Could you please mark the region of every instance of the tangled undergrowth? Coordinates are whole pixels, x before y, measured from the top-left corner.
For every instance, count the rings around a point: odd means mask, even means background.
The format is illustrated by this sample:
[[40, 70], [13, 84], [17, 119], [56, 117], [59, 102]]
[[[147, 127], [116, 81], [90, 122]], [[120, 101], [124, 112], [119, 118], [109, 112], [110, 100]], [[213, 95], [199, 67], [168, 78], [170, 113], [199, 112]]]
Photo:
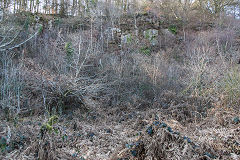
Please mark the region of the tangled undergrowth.
[[[48, 17], [58, 24], [50, 25], [43, 23], [44, 27], [41, 32], [27, 43], [15, 49], [4, 52], [0, 58], [0, 119], [0, 159], [29, 159], [52, 160], [58, 159], [103, 160], [149, 160], [192, 159], [196, 160], [213, 159], [240, 160], [240, 135], [239, 88], [240, 84], [239, 67], [239, 57], [240, 21], [226, 16], [222, 19], [198, 21], [192, 19], [193, 23], [183, 23], [177, 19], [170, 21], [154, 12], [145, 13], [145, 11], [136, 14], [124, 13], [120, 15], [76, 17], [53, 20], [55, 15]], [[20, 30], [15, 43], [24, 38], [36, 28], [32, 24], [25, 32]], [[14, 23], [9, 23], [2, 27], [11, 27]], [[20, 24], [15, 24], [17, 30]]]
[[[0, 126], [1, 138], [1, 159], [79, 159], [83, 160], [110, 159], [114, 160], [133, 159], [139, 160], [158, 159], [195, 159], [199, 160], [210, 159], [231, 159], [235, 160], [239, 159], [240, 149], [239, 140], [240, 134], [239, 122], [240, 113], [228, 108], [228, 109], [216, 104], [204, 113], [207, 115], [197, 120], [187, 114], [181, 116], [190, 116], [184, 119], [192, 119], [192, 121], [178, 121], [172, 116], [165, 114], [165, 109], [155, 106], [149, 106], [137, 110], [132, 106], [125, 106], [114, 108], [102, 108], [96, 107], [100, 104], [94, 104], [97, 106], [84, 113], [80, 110], [76, 110], [70, 113], [63, 115], [57, 122], [55, 116], [47, 118], [43, 116], [36, 116], [19, 119], [11, 122], [3, 121]], [[53, 118], [55, 122], [50, 125], [51, 130], [44, 132], [44, 137], [41, 133], [43, 126], [46, 126]], [[11, 141], [7, 142], [11, 131]]]

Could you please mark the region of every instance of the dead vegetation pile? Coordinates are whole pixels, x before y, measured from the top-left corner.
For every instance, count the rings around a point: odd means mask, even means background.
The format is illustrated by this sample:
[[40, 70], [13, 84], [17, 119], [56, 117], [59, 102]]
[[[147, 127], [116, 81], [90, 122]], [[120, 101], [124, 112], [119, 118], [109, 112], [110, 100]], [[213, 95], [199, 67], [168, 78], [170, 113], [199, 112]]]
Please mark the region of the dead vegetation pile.
[[[177, 121], [174, 117], [170, 118], [168, 113], [164, 117], [164, 113], [160, 111], [161, 114], [157, 116], [162, 118], [151, 118], [150, 120], [146, 120], [147, 124], [143, 131], [141, 136], [134, 141], [127, 143], [125, 147], [115, 154], [113, 159], [150, 159], [195, 159], [199, 160], [208, 159], [231, 159], [236, 160], [240, 158], [239, 152], [240, 150], [240, 141], [239, 137], [240, 132], [239, 123], [239, 112], [229, 108], [220, 107], [219, 105], [215, 105], [205, 112], [206, 116], [197, 121], [192, 117], [187, 117], [187, 115], [182, 115], [187, 119], [193, 119], [190, 121]], [[183, 113], [179, 112], [177, 113], [181, 114]]]
[[[78, 85], [78, 88], [74, 83], [71, 78], [70, 78], [65, 75], [60, 75], [54, 74], [47, 69], [42, 67], [32, 59], [25, 58], [23, 61], [22, 74], [25, 83], [24, 94], [28, 96], [24, 98], [27, 100], [25, 102], [26, 104], [22, 110], [38, 112], [43, 109], [46, 111], [52, 112], [54, 108], [56, 111], [68, 109], [67, 107], [71, 106], [71, 108], [74, 108], [82, 106], [83, 108], [83, 99], [81, 95], [83, 94], [81, 87], [85, 87]], [[23, 113], [25, 112], [20, 112]]]
[[[240, 138], [239, 118], [240, 114], [235, 110], [229, 108], [225, 108], [220, 105], [212, 104], [212, 107], [205, 112], [206, 116], [203, 116], [197, 120], [190, 116], [186, 115], [181, 115], [187, 119], [194, 119], [191, 121], [178, 121], [175, 116], [171, 116], [160, 107], [145, 106], [145, 108], [137, 109], [133, 106], [126, 106], [110, 108], [103, 108], [96, 102], [94, 106], [85, 112], [79, 109], [73, 111], [58, 118], [57, 123], [51, 123], [51, 118], [35, 116], [32, 117], [20, 118], [10, 122], [2, 121], [1, 126], [1, 138], [7, 141], [10, 134], [10, 141], [6, 143], [8, 147], [5, 151], [1, 153], [1, 159], [71, 159], [100, 160], [113, 159], [111, 160], [126, 159], [144, 160], [153, 159], [194, 159], [198, 160], [211, 159], [231, 159], [235, 160], [239, 159], [240, 149]], [[178, 96], [174, 99], [180, 102], [176, 107], [181, 104], [188, 104], [183, 100], [192, 99], [189, 97], [181, 100]], [[47, 124], [51, 125], [48, 129], [42, 132], [42, 128]], [[176, 103], [172, 98], [172, 106]], [[190, 104], [188, 108], [193, 108]]]
[[188, 137], [182, 136], [181, 136], [179, 132], [173, 132], [170, 127], [163, 127], [166, 125], [163, 123], [160, 124], [161, 129], [157, 129], [157, 127], [155, 126], [150, 126], [147, 130], [147, 134], [134, 143], [132, 144], [128, 144], [126, 145], [127, 149], [125, 149], [117, 155], [123, 159], [137, 159], [141, 160], [148, 159], [195, 159], [201, 159], [205, 157], [201, 148], [193, 143]]

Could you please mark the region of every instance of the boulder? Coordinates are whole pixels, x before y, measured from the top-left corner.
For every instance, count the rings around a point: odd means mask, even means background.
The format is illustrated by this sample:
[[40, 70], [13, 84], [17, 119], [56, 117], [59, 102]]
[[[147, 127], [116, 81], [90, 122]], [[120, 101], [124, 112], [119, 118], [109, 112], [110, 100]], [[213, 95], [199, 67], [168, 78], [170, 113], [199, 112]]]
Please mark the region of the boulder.
[[158, 42], [157, 38], [159, 34], [159, 31], [155, 29], [149, 29], [147, 30], [146, 30], [143, 32], [144, 38], [148, 40], [149, 42], [150, 40], [150, 42], [153, 46], [157, 44]]

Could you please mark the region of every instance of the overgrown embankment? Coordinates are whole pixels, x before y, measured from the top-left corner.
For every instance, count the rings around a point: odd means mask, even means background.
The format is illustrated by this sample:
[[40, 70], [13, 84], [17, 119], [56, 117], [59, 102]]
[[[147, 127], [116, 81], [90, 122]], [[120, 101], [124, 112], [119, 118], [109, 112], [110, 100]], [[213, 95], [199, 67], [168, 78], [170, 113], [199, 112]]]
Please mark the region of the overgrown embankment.
[[[7, 21], [1, 26], [10, 27], [14, 23], [19, 32], [12, 31], [18, 38], [11, 45], [17, 44], [23, 39], [27, 39], [31, 33], [35, 33], [35, 23], [42, 23], [43, 31], [26, 43], [14, 49], [2, 53], [0, 82], [1, 86], [0, 102], [2, 122], [0, 126], [1, 139], [0, 143], [1, 153], [0, 158], [5, 159], [37, 159], [153, 159], [239, 159], [239, 88], [240, 84], [238, 59], [239, 43], [239, 21], [227, 18], [214, 22], [190, 23], [177, 19], [168, 21], [156, 14], [149, 13], [127, 14], [117, 16], [75, 17], [61, 17], [49, 15], [35, 15], [27, 13], [26, 20], [16, 19], [15, 23]], [[4, 41], [13, 38], [7, 33], [6, 39], [0, 39]], [[19, 28], [22, 24], [24, 29]]]

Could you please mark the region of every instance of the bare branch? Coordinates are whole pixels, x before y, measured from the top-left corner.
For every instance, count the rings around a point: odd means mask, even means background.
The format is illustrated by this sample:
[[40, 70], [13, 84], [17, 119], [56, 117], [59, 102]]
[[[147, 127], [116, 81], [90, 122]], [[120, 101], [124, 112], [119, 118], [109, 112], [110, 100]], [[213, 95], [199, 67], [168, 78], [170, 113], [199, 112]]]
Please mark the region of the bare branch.
[[11, 50], [15, 48], [17, 48], [24, 44], [33, 38], [38, 35], [38, 34], [41, 30], [42, 29], [42, 25], [41, 24], [37, 32], [34, 33], [36, 34], [34, 34], [24, 41], [12, 47], [8, 48], [2, 49], [3, 48], [10, 44], [16, 39], [20, 32], [9, 42], [8, 41], [7, 45], [4, 45], [0, 46], [0, 51], [4, 51]]

